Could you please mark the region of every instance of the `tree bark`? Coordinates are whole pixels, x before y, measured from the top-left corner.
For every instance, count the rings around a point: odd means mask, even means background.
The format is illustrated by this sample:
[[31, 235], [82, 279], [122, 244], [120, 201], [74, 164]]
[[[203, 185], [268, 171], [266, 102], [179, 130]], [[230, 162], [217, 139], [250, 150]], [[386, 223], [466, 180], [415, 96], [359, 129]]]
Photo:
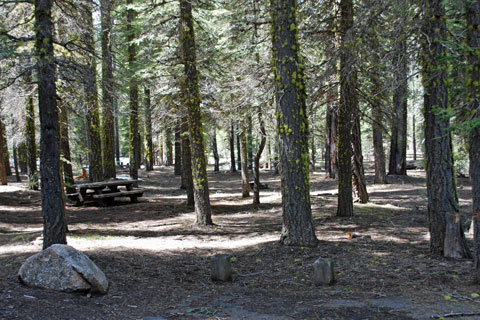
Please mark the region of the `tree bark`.
[[181, 27], [180, 40], [182, 48], [182, 58], [184, 66], [185, 81], [184, 102], [187, 107], [192, 155], [192, 166], [194, 190], [196, 219], [195, 223], [199, 225], [212, 225], [210, 200], [209, 199], [209, 193], [207, 171], [207, 162], [204, 143], [202, 117], [200, 107], [201, 98], [198, 81], [198, 74], [196, 66], [196, 56], [195, 37], [192, 13], [192, 4], [187, 0], [180, 0]]
[[219, 164], [219, 158], [217, 142], [216, 131], [216, 125], [214, 122], [212, 125], [211, 135], [212, 145], [212, 150], [214, 158], [215, 163], [214, 164], [214, 172], [218, 172], [220, 171]]
[[66, 231], [65, 210], [62, 186], [60, 174], [60, 151], [59, 120], [56, 99], [56, 71], [53, 46], [52, 0], [36, 0], [34, 9], [35, 15], [34, 29], [36, 34], [35, 49], [37, 60], [38, 84], [38, 95], [41, 133], [40, 146], [40, 159], [41, 189], [43, 224], [43, 250], [56, 243], [66, 244]]
[[12, 146], [13, 152], [14, 168], [16, 180], [17, 182], [21, 182], [21, 179], [19, 171], [18, 160], [17, 148], [16, 145], [14, 145]]
[[242, 197], [245, 198], [250, 196], [250, 187], [249, 176], [248, 161], [248, 157], [247, 132], [246, 134], [247, 129], [246, 126], [242, 126], [242, 130], [240, 134], [241, 156], [242, 161], [241, 162], [242, 187]]
[[406, 175], [406, 158], [407, 136], [407, 110], [408, 88], [408, 60], [406, 49], [406, 36], [401, 35], [400, 40], [396, 41], [396, 46], [394, 60], [394, 91], [393, 98], [394, 116], [392, 124], [392, 129], [389, 164], [389, 174]]
[[355, 198], [361, 203], [367, 203], [369, 199], [366, 184], [365, 176], [364, 171], [362, 150], [361, 145], [361, 138], [360, 121], [358, 113], [358, 104], [355, 104], [353, 108], [354, 110], [353, 118], [352, 135], [352, 148], [353, 152], [352, 157], [352, 162], [353, 182]]
[[[35, 117], [33, 96], [28, 96], [26, 101], [25, 118], [25, 136], [27, 156], [27, 167], [28, 185], [31, 190], [38, 190], [39, 186], [38, 180], [37, 163], [37, 151], [36, 140]], [[26, 83], [31, 82], [31, 75], [27, 75]]]
[[166, 154], [166, 161], [165, 165], [167, 166], [171, 166], [173, 163], [173, 150], [172, 139], [171, 128], [169, 127], [168, 126], [165, 130], [165, 134], [166, 140], [165, 138]]
[[68, 120], [68, 106], [64, 104], [60, 106], [60, 122], [59, 126], [60, 130], [60, 152], [62, 156], [63, 179], [66, 190], [68, 194], [76, 192], [76, 188], [72, 186], [74, 183], [73, 170], [71, 160], [71, 156], [69, 140], [69, 136], [68, 127], [69, 127]]
[[154, 149], [153, 145], [152, 126], [152, 120], [151, 95], [150, 90], [146, 85], [144, 88], [144, 101], [145, 115], [144, 113], [145, 119], [145, 131], [146, 145], [147, 143], [146, 150], [146, 171], [154, 171]]
[[234, 142], [235, 138], [233, 121], [232, 120], [230, 134], [229, 139], [230, 149], [231, 167], [231, 172], [236, 172], [235, 153], [235, 147]]
[[0, 114], [0, 182], [3, 186], [8, 184], [6, 168], [5, 167], [5, 160], [4, 162], [5, 154], [4, 152], [5, 148], [4, 143], [5, 139], [4, 138], [4, 134], [6, 130], [4, 129], [3, 120], [1, 116]]
[[252, 118], [249, 114], [247, 117], [247, 138], [246, 136], [247, 142], [247, 147], [248, 165], [248, 169], [252, 169], [253, 161], [253, 144], [252, 125]]
[[477, 121], [477, 125], [471, 131], [469, 156], [470, 158], [470, 175], [472, 183], [472, 196], [473, 202], [472, 207], [473, 215], [472, 219], [474, 239], [474, 277], [476, 282], [480, 284], [480, 219], [479, 215], [480, 211], [480, 126], [477, 126], [480, 119], [480, 55], [476, 51], [480, 46], [480, 31], [478, 27], [480, 24], [480, 1], [470, 0], [465, 2], [465, 7], [467, 27], [467, 44], [469, 48], [466, 52], [466, 56], [469, 67], [467, 70], [466, 82], [467, 100], [473, 115], [473, 122]]
[[[424, 17], [422, 48], [422, 70], [424, 89], [425, 144], [426, 154], [427, 187], [428, 201], [428, 214], [430, 237], [430, 251], [436, 255], [444, 255], [446, 246], [450, 245], [446, 237], [447, 223], [461, 219], [458, 215], [458, 201], [454, 171], [451, 136], [449, 129], [449, 122], [438, 111], [446, 111], [448, 107], [448, 93], [445, 84], [447, 74], [445, 62], [438, 59], [447, 55], [443, 44], [446, 40], [446, 15], [441, 0], [425, 0], [423, 9]], [[448, 240], [464, 238], [463, 230], [456, 228], [460, 235], [448, 238]]]
[[11, 168], [10, 165], [10, 157], [8, 147], [7, 138], [6, 127], [4, 127], [4, 131], [2, 135], [3, 137], [3, 142], [4, 150], [3, 148], [4, 156], [4, 165], [7, 176], [11, 176], [12, 174]]
[[188, 129], [188, 118], [185, 116], [182, 120], [182, 135], [181, 133], [182, 141], [182, 184], [181, 188], [186, 190], [187, 196], [187, 205], [193, 206], [195, 201], [194, 196], [194, 191], [192, 169], [191, 148], [190, 137]]
[[236, 131], [236, 136], [237, 154], [237, 166], [238, 170], [241, 170], [242, 157], [241, 154], [241, 146], [239, 130], [240, 131], [238, 124], [237, 122]]
[[175, 159], [174, 174], [177, 175], [182, 175], [182, 148], [181, 139], [182, 141], [181, 134], [181, 124], [180, 120], [176, 120], [175, 131], [175, 141], [174, 145], [175, 155]]
[[353, 27], [353, 0], [340, 0], [340, 19], [338, 28], [339, 30], [340, 52], [340, 67], [339, 71], [340, 75], [340, 98], [338, 110], [337, 128], [338, 150], [337, 156], [338, 180], [338, 195], [337, 216], [349, 217], [354, 215], [353, 209], [352, 186], [352, 165], [351, 161], [352, 153], [351, 139], [352, 127], [352, 108], [356, 103], [355, 82], [352, 73], [354, 73], [354, 56], [351, 48], [354, 42]]
[[275, 82], [275, 91], [277, 126], [277, 132], [280, 140], [279, 144], [281, 173], [282, 207], [283, 226], [280, 242], [285, 245], [300, 246], [316, 246], [318, 242], [313, 224], [310, 200], [309, 173], [309, 163], [308, 132], [309, 128], [305, 100], [306, 95], [305, 90], [304, 68], [299, 49], [296, 15], [297, 11], [297, 0], [270, 0], [271, 12], [271, 22], [273, 57], [273, 70]]
[[102, 151], [101, 129], [100, 120], [100, 112], [99, 108], [96, 69], [97, 65], [95, 55], [93, 16], [93, 4], [92, 0], [84, 0], [83, 14], [85, 23], [85, 29], [82, 36], [87, 50], [85, 58], [86, 62], [85, 71], [84, 75], [85, 79], [86, 115], [88, 140], [89, 174], [89, 181], [92, 182], [102, 181], [104, 176], [103, 174]]
[[111, 10], [112, 10], [112, 0], [100, 0], [101, 24], [101, 39], [102, 61], [102, 113], [103, 149], [104, 179], [109, 179], [116, 178], [115, 151], [115, 134], [114, 89], [113, 62], [111, 38], [112, 26]]
[[[133, 26], [135, 18], [135, 11], [131, 8], [127, 8], [127, 28], [128, 54], [129, 86], [129, 107], [130, 111], [129, 118], [129, 135], [130, 177], [132, 179], [138, 179], [138, 169], [140, 165], [140, 144], [139, 121], [139, 91], [137, 78], [135, 74], [135, 66], [137, 58], [136, 49], [136, 45], [134, 42], [136, 36]], [[133, 0], [127, 0], [127, 5], [132, 5]]]
[[261, 140], [254, 158], [254, 189], [253, 204], [256, 205], [260, 204], [260, 159], [266, 144], [266, 131], [262, 113], [260, 107], [257, 114], [258, 116], [259, 124], [260, 128], [260, 132], [259, 132]]

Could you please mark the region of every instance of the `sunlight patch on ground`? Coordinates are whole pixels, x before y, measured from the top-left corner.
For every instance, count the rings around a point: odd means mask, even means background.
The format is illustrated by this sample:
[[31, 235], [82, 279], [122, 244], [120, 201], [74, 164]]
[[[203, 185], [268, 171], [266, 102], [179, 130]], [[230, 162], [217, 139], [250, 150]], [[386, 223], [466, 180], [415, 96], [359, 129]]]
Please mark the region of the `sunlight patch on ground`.
[[195, 236], [183, 236], [163, 237], [147, 238], [125, 237], [108, 237], [100, 239], [86, 239], [74, 237], [68, 237], [68, 243], [77, 249], [87, 251], [108, 250], [117, 248], [156, 251], [170, 250], [173, 251], [193, 249], [211, 249], [216, 250], [239, 249], [277, 240], [279, 239], [279, 235], [267, 234], [266, 235], [256, 236], [245, 238], [236, 238], [227, 240], [223, 237], [217, 236], [209, 236], [209, 240], [201, 239]]
[[0, 193], [7, 192], [16, 192], [26, 190], [24, 187], [15, 186], [11, 185], [0, 185]]

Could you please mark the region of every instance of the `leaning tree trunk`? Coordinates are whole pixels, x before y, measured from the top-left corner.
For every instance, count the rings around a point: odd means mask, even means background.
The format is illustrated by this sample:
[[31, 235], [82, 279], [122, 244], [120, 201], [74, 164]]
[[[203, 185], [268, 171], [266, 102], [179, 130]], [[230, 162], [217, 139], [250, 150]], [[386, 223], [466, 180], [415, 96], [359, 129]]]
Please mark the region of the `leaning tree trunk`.
[[152, 171], [154, 168], [154, 150], [153, 146], [152, 127], [152, 118], [151, 101], [150, 90], [146, 85], [144, 88], [144, 106], [145, 114], [144, 112], [145, 120], [145, 131], [146, 145], [147, 143], [146, 150], [146, 171]]
[[367, 203], [369, 199], [366, 184], [365, 176], [364, 171], [362, 150], [361, 145], [361, 138], [360, 121], [358, 113], [358, 104], [354, 104], [354, 115], [352, 130], [352, 148], [353, 152], [352, 157], [352, 165], [353, 179], [354, 193], [357, 200], [361, 203]]
[[60, 171], [59, 119], [56, 101], [56, 74], [53, 44], [52, 0], [36, 0], [34, 9], [35, 15], [34, 29], [36, 34], [35, 48], [36, 47], [38, 83], [38, 100], [40, 115], [41, 136], [40, 141], [40, 159], [41, 189], [43, 224], [43, 250], [56, 243], [66, 244], [66, 231], [65, 210]]
[[[127, 24], [126, 28], [127, 32], [128, 50], [128, 62], [129, 78], [129, 107], [130, 111], [129, 118], [129, 148], [130, 164], [129, 171], [131, 179], [138, 179], [138, 169], [140, 165], [140, 144], [139, 121], [139, 94], [138, 81], [135, 74], [136, 63], [137, 59], [136, 55], [135, 32], [133, 26], [135, 18], [135, 11], [131, 8], [127, 8]], [[133, 0], [127, 0], [127, 5], [132, 5]]]
[[316, 246], [318, 242], [313, 224], [310, 198], [309, 175], [309, 159], [308, 132], [309, 128], [305, 98], [305, 89], [304, 68], [299, 49], [296, 15], [297, 11], [297, 0], [270, 0], [271, 12], [271, 22], [273, 53], [273, 68], [275, 83], [275, 92], [277, 123], [277, 131], [279, 138], [281, 177], [283, 227], [280, 242], [285, 245], [302, 246]]
[[182, 158], [181, 129], [181, 124], [180, 120], [177, 120], [175, 126], [175, 141], [174, 145], [175, 159], [174, 171], [174, 175], [182, 175], [182, 163], [181, 165]]
[[337, 141], [338, 147], [337, 151], [338, 185], [338, 195], [337, 216], [349, 217], [354, 215], [353, 209], [352, 186], [352, 165], [351, 161], [352, 153], [351, 144], [352, 122], [352, 106], [357, 103], [355, 88], [356, 84], [352, 73], [354, 72], [354, 58], [352, 48], [354, 42], [353, 27], [353, 0], [340, 0], [340, 20], [338, 25], [340, 42], [340, 98], [338, 110], [337, 129]]
[[393, 99], [394, 115], [392, 125], [392, 129], [389, 164], [389, 174], [406, 175], [406, 158], [407, 136], [407, 110], [408, 88], [408, 60], [406, 49], [406, 36], [401, 36], [399, 41], [396, 42], [396, 46], [394, 60], [394, 87]]
[[113, 62], [111, 37], [112, 25], [111, 11], [112, 9], [112, 0], [100, 0], [101, 24], [101, 40], [102, 62], [102, 123], [103, 141], [104, 179], [116, 178], [115, 151], [115, 133], [114, 100], [113, 89], [114, 91]]
[[253, 204], [256, 205], [260, 204], [260, 159], [266, 144], [266, 134], [265, 125], [260, 107], [258, 111], [258, 116], [260, 131], [261, 140], [254, 158], [254, 189]]
[[[39, 185], [38, 184], [37, 159], [36, 133], [35, 122], [35, 117], [33, 96], [31, 95], [27, 97], [25, 112], [25, 136], [27, 156], [27, 167], [28, 185], [31, 190], [38, 190]], [[27, 78], [27, 82], [31, 82], [31, 77], [30, 74]]]
[[188, 115], [190, 135], [190, 139], [192, 151], [192, 165], [194, 188], [196, 220], [196, 224], [201, 225], [212, 225], [211, 212], [208, 183], [207, 170], [207, 163], [203, 133], [202, 117], [200, 107], [201, 99], [199, 87], [199, 79], [196, 64], [196, 56], [195, 37], [192, 13], [192, 4], [187, 0], [180, 0], [181, 26], [180, 40], [182, 48], [182, 58], [184, 66], [185, 82], [184, 102], [188, 110]]
[[0, 182], [3, 186], [8, 184], [7, 178], [7, 174], [5, 166], [5, 161], [3, 160], [5, 156], [4, 149], [5, 151], [4, 140], [4, 133], [5, 131], [2, 118], [0, 114]]
[[424, 94], [425, 140], [428, 202], [428, 214], [430, 237], [430, 250], [433, 254], [459, 258], [468, 256], [468, 249], [465, 244], [461, 221], [458, 211], [458, 201], [454, 171], [451, 135], [449, 129], [449, 122], [439, 111], [448, 111], [448, 93], [445, 84], [447, 77], [447, 68], [444, 61], [438, 58], [446, 56], [446, 50], [443, 44], [446, 40], [446, 16], [441, 0], [426, 0], [424, 4], [424, 18], [422, 46], [422, 59]]
[[97, 65], [95, 55], [93, 15], [93, 4], [92, 0], [85, 0], [84, 13], [85, 29], [83, 34], [83, 38], [87, 51], [86, 55], [85, 80], [86, 114], [88, 140], [89, 174], [89, 182], [95, 182], [103, 180], [102, 147], [100, 119], [100, 113], [98, 101], [98, 92], [96, 79]]
[[231, 172], [236, 172], [235, 154], [235, 150], [234, 139], [235, 141], [234, 128], [233, 121], [232, 121], [229, 139], [230, 149], [231, 167]]
[[470, 175], [472, 183], [473, 215], [474, 245], [474, 275], [476, 283], [480, 283], [480, 184], [480, 127], [477, 122], [480, 120], [480, 55], [474, 50], [480, 48], [480, 29], [477, 28], [480, 24], [480, 1], [472, 1], [466, 1], [467, 39], [467, 44], [469, 48], [466, 52], [467, 61], [470, 68], [467, 69], [467, 100], [474, 116], [474, 120], [477, 124], [472, 131], [470, 138]]

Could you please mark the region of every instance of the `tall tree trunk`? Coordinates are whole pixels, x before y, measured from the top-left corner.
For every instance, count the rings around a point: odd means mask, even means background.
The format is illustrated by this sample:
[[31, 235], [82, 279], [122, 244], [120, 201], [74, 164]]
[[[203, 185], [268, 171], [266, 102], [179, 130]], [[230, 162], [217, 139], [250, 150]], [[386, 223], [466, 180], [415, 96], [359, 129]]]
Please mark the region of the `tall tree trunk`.
[[[39, 185], [38, 184], [37, 159], [36, 133], [35, 124], [35, 117], [33, 96], [31, 95], [27, 97], [25, 113], [25, 136], [27, 156], [27, 165], [28, 185], [30, 189], [34, 190], [38, 190]], [[28, 75], [26, 81], [31, 83], [31, 77], [32, 76]]]
[[11, 176], [12, 174], [11, 168], [10, 165], [10, 157], [8, 147], [7, 138], [6, 127], [4, 127], [4, 131], [2, 135], [3, 136], [4, 154], [4, 163], [5, 169], [7, 176]]
[[37, 59], [38, 85], [38, 95], [41, 133], [40, 144], [40, 159], [41, 189], [43, 224], [43, 250], [56, 243], [66, 244], [66, 231], [65, 210], [60, 171], [59, 119], [56, 101], [56, 74], [53, 44], [52, 0], [36, 0], [34, 9], [35, 15], [34, 29], [36, 34], [35, 48]]
[[477, 124], [480, 119], [480, 55], [476, 51], [480, 46], [480, 31], [478, 27], [480, 24], [480, 1], [470, 0], [466, 1], [467, 39], [468, 50], [466, 52], [467, 61], [469, 66], [467, 69], [467, 100], [477, 125], [473, 128], [470, 138], [470, 175], [472, 183], [472, 199], [474, 239], [474, 277], [476, 282], [480, 284], [480, 184], [480, 126]]
[[[443, 44], [446, 40], [446, 15], [441, 0], [425, 0], [424, 7], [422, 50], [422, 59], [424, 94], [425, 137], [426, 159], [428, 206], [428, 214], [430, 237], [430, 251], [436, 255], [454, 255], [458, 257], [469, 251], [465, 246], [451, 252], [451, 241], [456, 241], [461, 246], [465, 244], [463, 231], [460, 223], [457, 228], [450, 224], [461, 222], [458, 214], [458, 201], [454, 171], [451, 136], [448, 128], [450, 123], [437, 110], [448, 110], [448, 93], [445, 84], [447, 74], [445, 62], [438, 58], [446, 56], [446, 50]], [[447, 230], [455, 230], [454, 235], [447, 237]]]
[[353, 152], [352, 157], [352, 165], [353, 179], [354, 193], [357, 200], [361, 203], [368, 203], [369, 198], [366, 185], [363, 162], [363, 158], [361, 144], [361, 138], [360, 121], [358, 113], [358, 104], [355, 104], [354, 108], [352, 132], [352, 148]]
[[77, 188], [73, 187], [74, 183], [73, 170], [72, 166], [69, 140], [69, 136], [68, 127], [69, 129], [68, 106], [64, 104], [60, 108], [60, 122], [59, 126], [60, 132], [60, 152], [62, 156], [63, 180], [64, 186], [65, 184], [67, 194], [75, 193]]
[[236, 172], [235, 153], [235, 143], [234, 145], [235, 140], [234, 125], [232, 120], [230, 134], [229, 139], [230, 149], [231, 167], [231, 172]]
[[0, 183], [3, 185], [7, 185], [8, 183], [7, 179], [7, 175], [4, 158], [5, 158], [4, 134], [6, 130], [4, 128], [3, 121], [1, 115], [0, 116]]
[[253, 204], [256, 205], [260, 204], [260, 162], [261, 156], [265, 147], [266, 141], [266, 131], [262, 113], [262, 112], [259, 106], [258, 113], [258, 117], [260, 128], [260, 132], [259, 132], [261, 140], [254, 158], [254, 189]]
[[145, 131], [146, 145], [147, 143], [146, 150], [146, 171], [152, 171], [154, 168], [154, 149], [153, 145], [152, 126], [152, 120], [151, 99], [151, 95], [150, 90], [146, 85], [144, 88], [144, 101], [145, 115], [144, 113], [145, 119]]
[[[138, 179], [138, 169], [140, 165], [139, 161], [140, 159], [140, 145], [139, 122], [139, 95], [138, 82], [135, 73], [135, 66], [137, 58], [136, 56], [135, 31], [133, 25], [135, 18], [135, 11], [130, 7], [127, 11], [127, 31], [128, 51], [128, 55], [129, 83], [129, 107], [130, 111], [129, 118], [129, 128], [130, 126], [129, 135], [130, 173], [130, 179]], [[127, 0], [127, 5], [132, 5], [133, 0]]]
[[[326, 122], [326, 131], [325, 164], [326, 176], [332, 179], [335, 179], [337, 175], [337, 115], [338, 101], [332, 101], [327, 105]], [[338, 99], [338, 85], [333, 89], [337, 92], [334, 99]]]
[[116, 178], [115, 151], [115, 133], [114, 100], [114, 91], [113, 62], [111, 38], [112, 24], [111, 12], [112, 8], [112, 0], [100, 0], [101, 24], [101, 38], [102, 60], [102, 117], [103, 143], [104, 177], [106, 179]]
[[21, 179], [19, 171], [18, 161], [17, 146], [15, 145], [12, 146], [13, 152], [14, 167], [16, 180], [17, 182], [21, 182]]
[[210, 200], [209, 195], [207, 171], [207, 162], [204, 143], [202, 117], [200, 107], [201, 98], [199, 89], [198, 74], [196, 67], [196, 56], [195, 37], [192, 13], [192, 4], [187, 0], [180, 0], [181, 26], [180, 38], [182, 49], [182, 58], [185, 72], [184, 101], [188, 109], [188, 116], [192, 154], [192, 165], [194, 189], [196, 220], [195, 224], [202, 225], [212, 225]]
[[219, 164], [219, 157], [217, 144], [216, 129], [216, 124], [214, 123], [212, 123], [211, 137], [212, 143], [212, 150], [214, 158], [215, 163], [214, 164], [214, 172], [218, 172], [220, 171]]
[[275, 83], [275, 92], [277, 123], [277, 131], [279, 139], [281, 174], [282, 206], [283, 227], [280, 242], [285, 245], [300, 246], [316, 246], [318, 242], [313, 224], [310, 199], [309, 176], [309, 162], [308, 133], [309, 127], [305, 99], [306, 95], [305, 90], [304, 68], [299, 49], [296, 15], [297, 11], [297, 0], [270, 0], [271, 12], [271, 22], [273, 57], [273, 68]]
[[175, 155], [175, 159], [174, 174], [177, 175], [182, 175], [182, 167], [181, 163], [182, 159], [181, 128], [181, 121], [177, 119], [175, 126], [175, 141], [174, 145]]
[[247, 138], [246, 136], [247, 142], [247, 149], [248, 165], [248, 169], [252, 169], [253, 161], [253, 147], [252, 122], [252, 118], [249, 114], [247, 117]]
[[241, 154], [241, 150], [240, 133], [239, 135], [240, 130], [237, 122], [236, 131], [236, 135], [237, 153], [237, 166], [238, 170], [241, 170], [242, 157]]
[[193, 206], [195, 201], [194, 196], [193, 176], [192, 171], [192, 161], [190, 137], [188, 129], [188, 118], [185, 116], [182, 120], [181, 129], [182, 127], [182, 135], [181, 133], [182, 141], [182, 159], [181, 157], [182, 165], [182, 184], [181, 188], [186, 190], [187, 196], [187, 205]]
[[316, 154], [315, 141], [315, 132], [316, 126], [315, 111], [312, 106], [310, 110], [311, 118], [312, 116], [312, 121], [310, 139], [311, 158], [310, 167], [311, 171], [315, 171]]
[[173, 163], [173, 150], [172, 139], [171, 128], [169, 127], [167, 127], [165, 131], [165, 135], [166, 139], [165, 138], [166, 154], [166, 166], [171, 166]]
[[352, 165], [351, 161], [352, 153], [351, 139], [352, 127], [352, 106], [356, 105], [355, 81], [352, 75], [354, 72], [354, 58], [352, 48], [354, 42], [353, 27], [353, 0], [340, 0], [340, 19], [338, 28], [340, 41], [340, 65], [339, 69], [340, 77], [340, 100], [338, 110], [337, 130], [338, 130], [337, 142], [338, 146], [337, 158], [338, 178], [338, 197], [337, 216], [349, 217], [354, 215], [353, 209], [352, 186]]
[[394, 60], [394, 91], [393, 98], [394, 116], [392, 124], [392, 129], [389, 164], [389, 174], [406, 175], [406, 158], [407, 136], [407, 110], [408, 88], [408, 65], [406, 47], [406, 36], [401, 36], [399, 41], [396, 42], [396, 46]]
[[119, 111], [118, 100], [114, 95], [114, 100], [115, 126], [115, 155], [117, 164], [120, 164], [120, 141], [119, 122], [119, 115], [120, 117]]
[[98, 95], [96, 71], [97, 64], [96, 63], [94, 39], [93, 12], [93, 4], [92, 0], [85, 0], [83, 10], [85, 25], [85, 29], [83, 34], [83, 38], [87, 51], [86, 55], [85, 82], [86, 110], [87, 133], [89, 137], [88, 141], [89, 173], [89, 182], [103, 181], [102, 147], [100, 118], [100, 113], [98, 99]]
[[416, 129], [414, 109], [412, 112], [412, 135], [413, 153], [413, 160], [416, 161], [417, 159], [417, 154], [416, 137]]
[[245, 198], [250, 196], [250, 184], [249, 180], [248, 157], [248, 152], [247, 131], [247, 127], [243, 124], [242, 129], [242, 130], [240, 134], [241, 156], [242, 161], [241, 162], [242, 187], [242, 197]]

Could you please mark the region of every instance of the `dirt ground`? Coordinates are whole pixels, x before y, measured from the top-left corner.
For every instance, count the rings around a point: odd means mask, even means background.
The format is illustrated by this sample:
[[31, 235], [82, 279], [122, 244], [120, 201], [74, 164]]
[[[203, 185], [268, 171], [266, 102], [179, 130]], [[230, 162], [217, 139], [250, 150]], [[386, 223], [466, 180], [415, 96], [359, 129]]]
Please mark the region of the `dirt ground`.
[[[270, 188], [261, 192], [261, 205], [254, 209], [251, 198], [242, 199], [240, 173], [209, 173], [209, 179], [215, 227], [206, 228], [194, 227], [194, 210], [186, 205], [184, 191], [179, 189], [180, 178], [173, 175], [173, 169], [161, 167], [152, 173], [140, 172], [147, 193], [135, 204], [120, 200], [107, 208], [90, 205], [79, 207], [68, 204], [67, 217], [69, 226], [68, 243], [87, 254], [105, 273], [110, 283], [109, 293], [103, 297], [85, 293], [61, 293], [25, 287], [17, 279], [18, 269], [28, 257], [42, 249], [40, 193], [26, 190], [24, 183], [11, 182], [8, 187], [0, 186], [0, 319], [425, 319], [455, 313], [480, 313], [480, 286], [472, 284], [473, 261], [467, 260], [452, 260], [429, 256], [424, 172], [411, 170], [408, 177], [390, 176], [388, 185], [373, 185], [373, 172], [368, 172], [370, 200], [368, 204], [355, 204], [355, 218], [343, 219], [334, 216], [336, 207], [336, 182], [325, 178], [322, 172], [312, 173], [311, 199], [316, 232], [320, 242], [317, 248], [292, 248], [279, 245], [281, 225], [281, 202], [278, 176], [266, 171], [262, 172], [262, 181]], [[210, 281], [209, 258], [218, 252], [232, 255], [233, 281], [224, 283]], [[313, 263], [319, 257], [334, 258], [336, 282], [333, 286], [315, 286], [312, 281]], [[471, 203], [469, 179], [458, 178], [462, 212], [468, 217]], [[358, 236], [350, 240], [344, 237], [347, 231]], [[480, 319], [479, 315], [460, 317], [464, 319]]]

